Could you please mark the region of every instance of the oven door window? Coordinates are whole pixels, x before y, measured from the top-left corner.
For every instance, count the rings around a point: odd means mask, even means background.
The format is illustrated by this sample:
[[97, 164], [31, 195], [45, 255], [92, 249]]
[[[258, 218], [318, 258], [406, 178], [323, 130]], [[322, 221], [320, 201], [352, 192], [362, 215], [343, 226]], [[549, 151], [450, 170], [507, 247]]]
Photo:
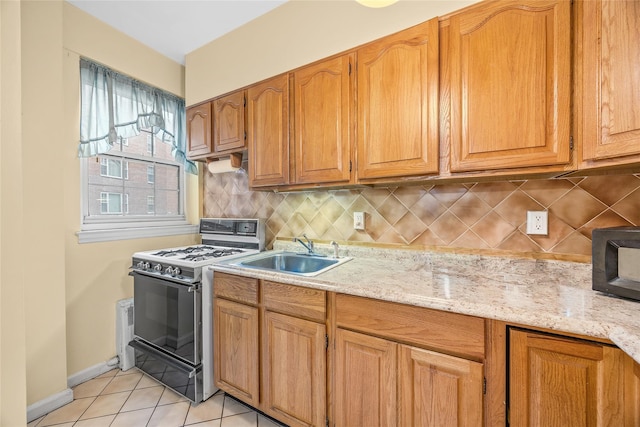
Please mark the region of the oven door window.
[[193, 365], [199, 364], [201, 359], [201, 345], [199, 337], [201, 324], [200, 301], [200, 290], [195, 285], [187, 286], [137, 273], [134, 275], [134, 335], [155, 346]]

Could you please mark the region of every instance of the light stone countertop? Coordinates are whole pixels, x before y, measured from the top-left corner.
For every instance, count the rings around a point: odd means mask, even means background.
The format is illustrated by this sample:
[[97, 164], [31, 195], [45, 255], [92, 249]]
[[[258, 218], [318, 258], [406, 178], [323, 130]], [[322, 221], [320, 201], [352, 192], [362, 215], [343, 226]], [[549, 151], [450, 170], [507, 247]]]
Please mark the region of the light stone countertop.
[[[341, 248], [340, 256], [351, 256], [352, 260], [314, 277], [308, 277], [233, 266], [237, 259], [210, 266], [216, 271], [336, 292], [435, 309], [589, 336], [609, 339], [640, 364], [640, 303], [606, 295], [591, 289], [591, 264], [560, 261], [476, 255], [467, 255], [410, 250], [398, 250], [350, 246]], [[301, 247], [277, 241], [274, 249], [300, 251]], [[329, 248], [318, 247], [319, 253], [332, 253]]]

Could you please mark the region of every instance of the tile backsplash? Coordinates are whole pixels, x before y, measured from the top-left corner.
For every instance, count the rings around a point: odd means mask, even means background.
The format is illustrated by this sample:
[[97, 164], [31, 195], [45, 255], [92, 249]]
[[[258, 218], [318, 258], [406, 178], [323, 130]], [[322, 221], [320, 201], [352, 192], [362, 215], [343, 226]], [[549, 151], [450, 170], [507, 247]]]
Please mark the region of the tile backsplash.
[[[266, 217], [267, 245], [270, 249], [275, 238], [291, 238], [306, 233], [311, 239], [457, 248], [503, 250], [513, 252], [583, 255], [591, 255], [591, 231], [595, 228], [618, 226], [640, 225], [640, 174], [594, 176], [583, 178], [570, 178], [376, 188], [367, 188], [279, 193], [248, 190], [248, 176], [242, 171], [214, 175], [205, 170], [203, 212], [204, 217]], [[526, 214], [527, 210], [549, 210], [549, 236], [526, 235]], [[353, 230], [353, 212], [365, 212], [365, 231]]]

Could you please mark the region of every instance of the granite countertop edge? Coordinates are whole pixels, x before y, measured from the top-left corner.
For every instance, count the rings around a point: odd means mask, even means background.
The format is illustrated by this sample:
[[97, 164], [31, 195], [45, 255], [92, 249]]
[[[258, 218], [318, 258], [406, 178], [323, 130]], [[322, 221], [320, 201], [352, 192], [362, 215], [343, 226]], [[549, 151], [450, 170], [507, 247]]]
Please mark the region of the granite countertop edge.
[[[243, 276], [416, 306], [502, 321], [520, 326], [529, 326], [609, 340], [640, 364], [640, 320], [637, 314], [640, 303], [603, 294], [591, 289], [591, 264], [573, 262], [441, 253], [422, 251], [341, 249], [341, 256], [353, 256], [352, 260], [314, 277], [310, 277], [253, 269], [235, 265], [237, 259], [212, 265], [213, 270]], [[277, 249], [291, 249], [285, 245]]]

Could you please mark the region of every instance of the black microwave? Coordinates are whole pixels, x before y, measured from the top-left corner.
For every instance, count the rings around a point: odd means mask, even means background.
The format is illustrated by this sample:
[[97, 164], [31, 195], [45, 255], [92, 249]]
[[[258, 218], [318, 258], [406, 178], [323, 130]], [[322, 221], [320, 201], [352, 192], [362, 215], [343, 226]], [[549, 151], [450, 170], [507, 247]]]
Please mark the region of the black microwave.
[[630, 299], [640, 300], [640, 227], [611, 227], [613, 228], [594, 229], [592, 233], [592, 289]]

